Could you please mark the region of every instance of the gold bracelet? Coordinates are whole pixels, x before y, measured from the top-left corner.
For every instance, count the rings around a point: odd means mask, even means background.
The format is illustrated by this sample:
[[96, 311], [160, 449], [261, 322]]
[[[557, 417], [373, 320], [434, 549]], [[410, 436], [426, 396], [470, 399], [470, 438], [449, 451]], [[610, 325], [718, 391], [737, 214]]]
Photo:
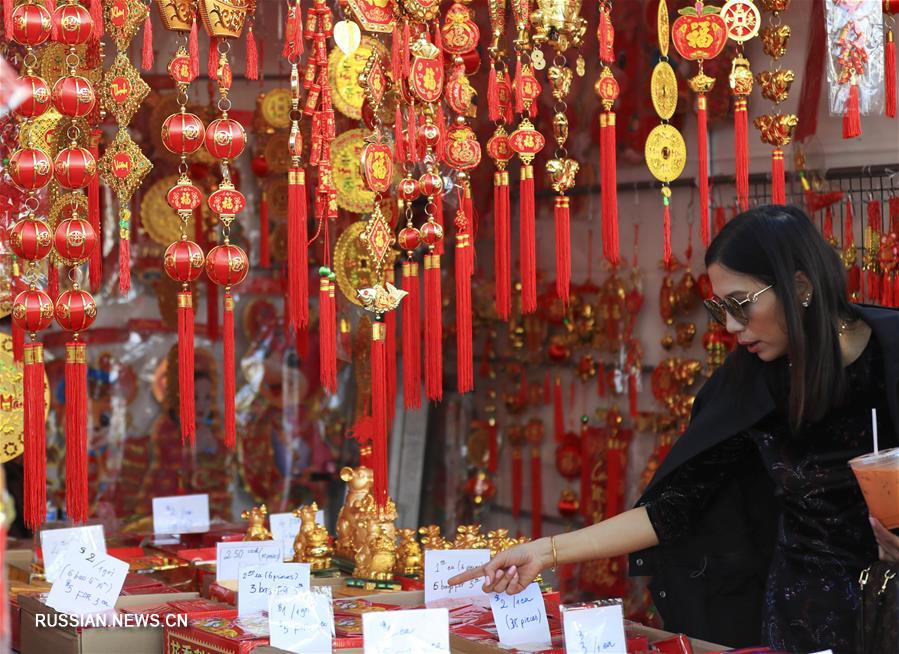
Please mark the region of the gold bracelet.
[[553, 565], [551, 571], [555, 573], [558, 564], [557, 557], [557, 552], [554, 540], [554, 536], [551, 536], [550, 539], [552, 551], [553, 559]]

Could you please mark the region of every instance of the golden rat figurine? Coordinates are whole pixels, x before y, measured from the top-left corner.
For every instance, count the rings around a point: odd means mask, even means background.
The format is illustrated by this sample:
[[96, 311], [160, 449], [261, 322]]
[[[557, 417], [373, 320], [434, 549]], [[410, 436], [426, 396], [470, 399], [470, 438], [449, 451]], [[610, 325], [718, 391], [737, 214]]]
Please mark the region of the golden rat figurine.
[[399, 531], [400, 542], [397, 548], [396, 559], [396, 564], [394, 568], [395, 574], [407, 576], [421, 576], [423, 569], [423, 555], [422, 548], [416, 539], [416, 530], [408, 528], [404, 528]]
[[304, 549], [302, 555], [302, 561], [310, 564], [313, 571], [326, 569], [331, 567], [333, 550], [329, 542], [329, 535], [325, 527], [314, 522], [312, 532], [306, 535]]
[[309, 537], [315, 529], [316, 525], [315, 516], [318, 510], [317, 505], [314, 501], [312, 504], [302, 506], [293, 511], [293, 515], [301, 520], [299, 529], [293, 544], [294, 553], [293, 562], [304, 562], [304, 554]]
[[245, 541], [261, 541], [274, 539], [271, 533], [265, 526], [265, 522], [267, 514], [267, 506], [265, 504], [242, 512], [241, 518], [249, 522], [248, 527], [243, 539]]
[[357, 551], [354, 545], [354, 533], [357, 521], [358, 509], [356, 505], [361, 503], [364, 498], [370, 495], [373, 483], [373, 469], [363, 466], [357, 468], [345, 467], [339, 472], [342, 480], [348, 483], [346, 499], [338, 515], [337, 526], [336, 555], [346, 559], [353, 560]]
[[396, 532], [395, 521], [397, 516], [395, 504], [390, 498], [384, 507], [378, 507], [371, 494], [365, 496], [361, 502], [354, 505], [358, 508], [354, 533], [355, 563], [354, 576], [365, 579], [380, 580], [392, 580], [396, 559]]

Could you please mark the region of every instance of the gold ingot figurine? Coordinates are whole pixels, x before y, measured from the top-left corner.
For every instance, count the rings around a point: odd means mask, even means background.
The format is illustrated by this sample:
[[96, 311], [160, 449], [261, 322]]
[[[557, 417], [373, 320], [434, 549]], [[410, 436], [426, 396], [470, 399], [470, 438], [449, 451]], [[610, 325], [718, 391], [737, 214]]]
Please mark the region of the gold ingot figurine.
[[255, 11], [255, 0], [200, 0], [199, 5], [200, 13], [205, 30], [210, 36], [226, 38], [239, 38], [242, 31], [248, 15]]
[[241, 515], [242, 519], [248, 521], [248, 527], [243, 539], [245, 541], [257, 541], [272, 540], [273, 537], [271, 533], [265, 526], [265, 522], [267, 514], [267, 506], [264, 504], [259, 507], [254, 507], [251, 509], [243, 511]]
[[424, 550], [436, 550], [451, 549], [452, 545], [442, 537], [440, 527], [436, 525], [428, 525], [419, 528], [418, 532], [422, 536], [421, 541]]
[[453, 547], [455, 549], [482, 549], [487, 548], [487, 539], [481, 532], [481, 524], [473, 524], [471, 525], [459, 525], [457, 528], [457, 533]]
[[729, 79], [731, 88], [734, 95], [745, 96], [751, 94], [753, 86], [753, 77], [748, 60], [740, 55], [736, 55], [732, 62], [732, 68]]
[[759, 73], [758, 80], [763, 97], [779, 105], [788, 98], [791, 86], [795, 78], [794, 72], [789, 69], [782, 69], [778, 70], [766, 70]]
[[181, 32], [190, 32], [195, 19], [197, 8], [197, 4], [196, 0], [155, 0], [163, 25], [167, 30]]

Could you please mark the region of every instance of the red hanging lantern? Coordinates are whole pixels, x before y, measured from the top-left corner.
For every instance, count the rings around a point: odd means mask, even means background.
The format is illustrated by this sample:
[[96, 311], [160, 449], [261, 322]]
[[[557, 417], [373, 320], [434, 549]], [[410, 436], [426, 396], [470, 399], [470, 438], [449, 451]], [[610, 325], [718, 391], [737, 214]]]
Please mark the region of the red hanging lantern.
[[53, 167], [55, 180], [64, 188], [71, 189], [87, 187], [97, 173], [97, 162], [89, 150], [79, 147], [70, 147], [60, 151], [55, 158]]
[[93, 20], [88, 10], [79, 4], [73, 2], [59, 7], [55, 12], [52, 19], [54, 27], [55, 40], [60, 43], [71, 46], [84, 44], [91, 38], [93, 30]]
[[413, 226], [405, 226], [399, 233], [397, 239], [397, 243], [400, 248], [407, 251], [413, 251], [418, 248], [422, 241], [422, 236], [420, 231]]
[[52, 27], [52, 20], [50, 12], [41, 4], [30, 3], [17, 6], [12, 13], [12, 32], [9, 36], [20, 45], [33, 46], [39, 45], [50, 39]]
[[55, 317], [58, 324], [66, 331], [78, 332], [88, 329], [96, 318], [97, 312], [96, 304], [91, 294], [83, 290], [76, 288], [61, 293], [56, 303], [55, 310]]
[[57, 254], [70, 265], [78, 265], [88, 260], [97, 244], [97, 234], [89, 221], [79, 218], [70, 218], [59, 223], [55, 233], [54, 243]]
[[193, 113], [183, 112], [168, 116], [162, 126], [162, 141], [167, 150], [175, 154], [189, 154], [197, 151], [203, 144], [206, 137], [206, 130], [201, 119]]
[[206, 148], [211, 155], [217, 159], [230, 160], [240, 156], [246, 144], [246, 134], [242, 124], [230, 118], [221, 118], [213, 121], [206, 127], [205, 140]]
[[431, 172], [426, 172], [419, 178], [419, 186], [421, 194], [428, 197], [432, 197], [442, 192], [443, 188], [443, 180], [439, 174]]
[[202, 273], [204, 266], [205, 258], [202, 248], [195, 242], [188, 240], [181, 240], [168, 246], [164, 255], [164, 268], [169, 277], [180, 283], [188, 283], [197, 279]]
[[25, 99], [16, 107], [15, 112], [18, 116], [25, 118], [33, 118], [41, 115], [49, 108], [51, 100], [51, 92], [46, 80], [40, 77], [32, 75], [26, 75], [18, 79], [19, 91], [25, 95]]
[[48, 226], [45, 222], [34, 219], [26, 219], [18, 222], [10, 232], [10, 246], [17, 257], [29, 261], [39, 261], [48, 255], [52, 248], [52, 235]]
[[444, 236], [444, 231], [441, 225], [433, 221], [426, 221], [420, 229], [421, 241], [422, 242], [429, 247], [436, 247]]
[[417, 181], [411, 177], [404, 177], [398, 185], [398, 194], [399, 198], [406, 202], [412, 202], [420, 196], [419, 185]]
[[42, 188], [49, 183], [53, 172], [52, 163], [48, 155], [42, 150], [35, 148], [24, 148], [15, 152], [10, 159], [8, 168], [10, 176], [15, 184], [24, 190], [31, 191]]
[[14, 323], [27, 333], [34, 333], [46, 329], [52, 322], [55, 314], [53, 302], [49, 295], [40, 289], [28, 289], [18, 294], [14, 301], [12, 315]]
[[249, 263], [247, 255], [243, 249], [227, 242], [223, 244], [213, 247], [206, 256], [206, 272], [209, 278], [217, 285], [228, 287], [238, 284], [244, 280], [248, 272]]
[[186, 178], [184, 178], [171, 188], [167, 194], [167, 202], [172, 209], [176, 211], [187, 211], [192, 212], [199, 208], [202, 202], [202, 193]]
[[83, 77], [75, 75], [61, 77], [55, 84], [52, 91], [52, 101], [55, 107], [62, 115], [70, 117], [84, 117], [93, 110], [96, 100], [94, 89], [90, 81]]

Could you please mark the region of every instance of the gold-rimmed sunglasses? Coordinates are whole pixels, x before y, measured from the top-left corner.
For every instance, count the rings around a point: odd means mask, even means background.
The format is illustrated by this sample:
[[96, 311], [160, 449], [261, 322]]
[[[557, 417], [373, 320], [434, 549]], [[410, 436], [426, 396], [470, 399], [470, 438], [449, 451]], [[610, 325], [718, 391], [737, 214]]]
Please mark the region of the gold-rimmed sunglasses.
[[755, 304], [760, 296], [765, 292], [774, 286], [772, 284], [753, 293], [749, 294], [744, 299], [739, 299], [729, 296], [721, 300], [714, 298], [704, 300], [704, 304], [711, 317], [722, 325], [726, 325], [726, 314], [730, 314], [736, 321], [743, 325], [748, 324], [749, 318], [747, 311], [747, 305]]

